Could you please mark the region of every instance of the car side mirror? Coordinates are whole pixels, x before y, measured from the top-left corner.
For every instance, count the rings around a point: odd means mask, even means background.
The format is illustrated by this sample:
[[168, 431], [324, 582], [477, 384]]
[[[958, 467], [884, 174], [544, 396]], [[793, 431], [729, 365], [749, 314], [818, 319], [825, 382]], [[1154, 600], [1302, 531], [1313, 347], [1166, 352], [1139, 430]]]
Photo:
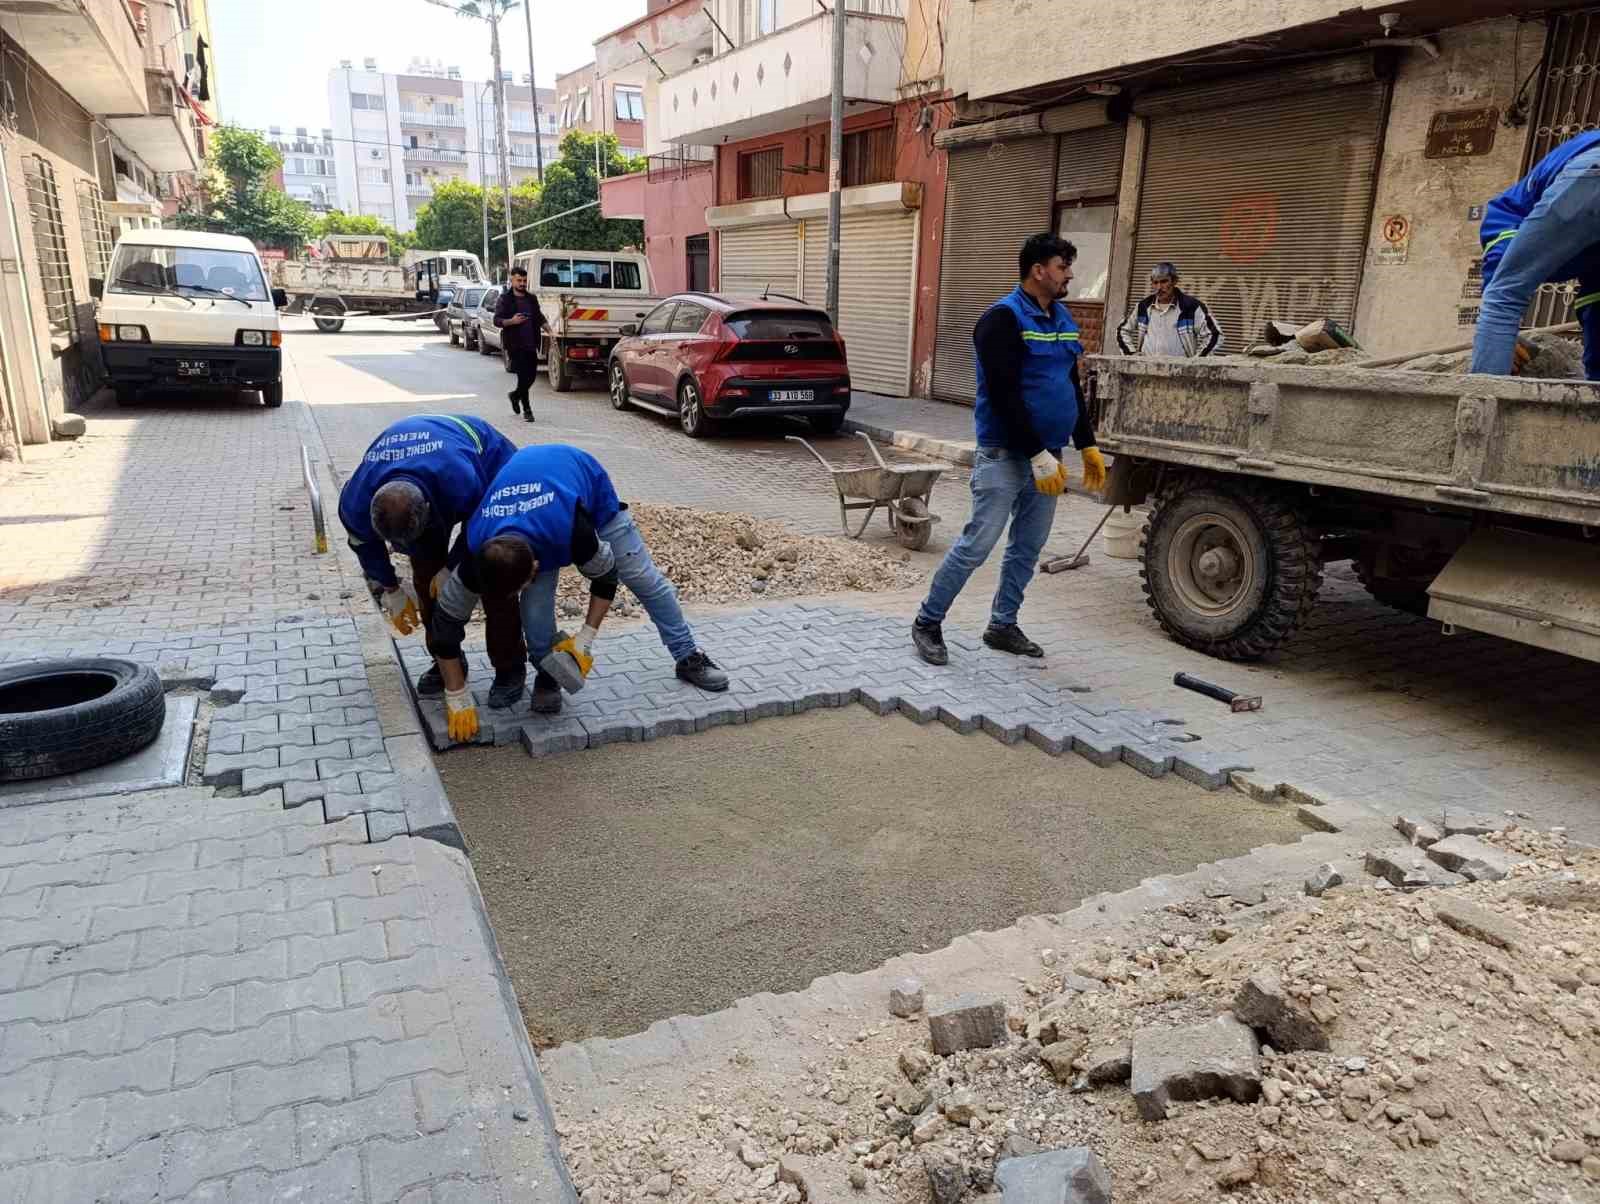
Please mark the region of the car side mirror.
[[638, 324], [624, 324], [620, 329], [620, 333], [625, 337], [630, 337], [636, 335], [639, 329]]
[[288, 308], [289, 303], [289, 298], [286, 290], [282, 288], [274, 288], [271, 295], [274, 307], [278, 309]]
[[97, 300], [102, 298], [104, 293], [104, 278], [92, 277], [89, 282], [89, 291], [92, 298]]

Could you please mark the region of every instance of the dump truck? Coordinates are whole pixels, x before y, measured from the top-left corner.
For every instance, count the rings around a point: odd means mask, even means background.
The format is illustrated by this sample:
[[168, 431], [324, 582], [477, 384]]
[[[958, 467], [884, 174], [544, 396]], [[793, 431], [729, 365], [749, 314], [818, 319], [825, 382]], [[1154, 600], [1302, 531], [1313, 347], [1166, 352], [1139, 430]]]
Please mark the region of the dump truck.
[[479, 256], [462, 250], [408, 251], [399, 263], [392, 262], [388, 240], [376, 235], [340, 235], [323, 237], [316, 245], [315, 258], [278, 261], [273, 267], [272, 284], [290, 295], [289, 313], [310, 313], [319, 332], [339, 332], [348, 318], [373, 315], [399, 320], [428, 319], [438, 307], [439, 290], [485, 283]]
[[1457, 629], [1481, 632], [1600, 662], [1600, 388], [1581, 381], [1418, 373], [1392, 369], [1288, 366], [1241, 360], [1090, 356], [1100, 446], [1115, 456], [1106, 498], [1111, 505], [1149, 505], [1141, 552], [1144, 593], [1163, 629], [1179, 643], [1225, 660], [1256, 660], [1288, 641], [1315, 606], [1325, 564], [1349, 560], [1374, 598]]

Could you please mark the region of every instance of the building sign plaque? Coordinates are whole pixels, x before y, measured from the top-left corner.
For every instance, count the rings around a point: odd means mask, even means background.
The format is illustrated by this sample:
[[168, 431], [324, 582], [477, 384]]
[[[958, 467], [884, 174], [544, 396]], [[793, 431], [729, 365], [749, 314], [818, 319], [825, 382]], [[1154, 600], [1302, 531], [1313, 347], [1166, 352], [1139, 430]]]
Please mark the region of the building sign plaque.
[[1426, 138], [1424, 156], [1428, 159], [1443, 159], [1486, 155], [1493, 147], [1499, 114], [1497, 108], [1486, 108], [1440, 112], [1435, 114], [1430, 122]]

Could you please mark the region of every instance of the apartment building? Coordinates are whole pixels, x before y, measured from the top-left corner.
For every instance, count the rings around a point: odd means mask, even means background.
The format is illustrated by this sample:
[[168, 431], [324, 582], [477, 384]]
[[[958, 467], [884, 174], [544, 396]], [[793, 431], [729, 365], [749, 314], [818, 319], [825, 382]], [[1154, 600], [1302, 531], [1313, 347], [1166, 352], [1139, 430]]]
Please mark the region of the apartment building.
[[[367, 58], [358, 69], [347, 59], [330, 73], [328, 83], [338, 207], [349, 213], [369, 214], [405, 232], [415, 228], [417, 214], [438, 184], [455, 178], [495, 186], [499, 184], [496, 132], [497, 91], [492, 80], [465, 80], [460, 69], [414, 59], [405, 73], [382, 73], [375, 59]], [[553, 160], [558, 144], [553, 89], [539, 89], [537, 103], [527, 82], [517, 86], [506, 73], [507, 132], [512, 185], [537, 176], [541, 150], [546, 162]]]
[[159, 225], [168, 209], [192, 195], [205, 153], [205, 129], [215, 121], [215, 67], [204, 5], [191, 0], [160, 4], [134, 0], [78, 0], [74, 3], [11, 6], [0, 28], [0, 392], [0, 453], [51, 439], [53, 423], [98, 388], [103, 377], [93, 316], [91, 281], [104, 276], [115, 240], [128, 229]]
[[555, 89], [557, 97], [558, 129], [562, 135], [574, 130], [586, 133], [606, 133], [615, 135], [623, 154], [637, 156], [645, 152], [644, 89], [648, 65], [637, 52], [630, 61], [615, 61], [609, 70], [601, 70], [596, 61], [571, 72], [557, 75]]
[[292, 136], [286, 136], [280, 126], [270, 126], [266, 141], [282, 155], [283, 165], [279, 173], [279, 185], [290, 197], [303, 203], [317, 213], [326, 213], [338, 207], [338, 195], [333, 132], [331, 128], [323, 128], [318, 136], [311, 134], [307, 127], [295, 127]]

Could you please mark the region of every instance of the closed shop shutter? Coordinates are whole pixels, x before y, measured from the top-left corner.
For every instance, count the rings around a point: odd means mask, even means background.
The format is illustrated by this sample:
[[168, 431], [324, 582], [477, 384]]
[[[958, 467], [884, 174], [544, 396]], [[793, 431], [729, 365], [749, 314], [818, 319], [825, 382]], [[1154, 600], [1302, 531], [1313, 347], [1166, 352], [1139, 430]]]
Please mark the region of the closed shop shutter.
[[1064, 134], [1060, 139], [1056, 178], [1056, 200], [1072, 201], [1090, 197], [1114, 197], [1119, 193], [1125, 136], [1125, 126], [1115, 124]]
[[971, 404], [976, 392], [972, 331], [985, 310], [1017, 285], [1017, 256], [1023, 242], [1031, 235], [1051, 228], [1056, 138], [1051, 135], [951, 149], [948, 159], [944, 247], [941, 260], [939, 315], [932, 391], [937, 398]]
[[[901, 397], [909, 392], [910, 352], [914, 298], [913, 291], [917, 215], [912, 211], [843, 215], [841, 223], [841, 270], [838, 329], [846, 342], [852, 387]], [[820, 307], [826, 301], [827, 220], [807, 220], [804, 233], [804, 299]]]
[[1352, 330], [1369, 229], [1377, 157], [1386, 102], [1386, 84], [1369, 82], [1277, 96], [1276, 100], [1201, 109], [1190, 106], [1150, 118], [1130, 290], [1134, 299], [1148, 294], [1148, 272], [1155, 261], [1170, 260], [1180, 269], [1183, 289], [1206, 302], [1223, 328], [1225, 351], [1237, 352], [1256, 338], [1269, 318], [1304, 324], [1326, 315]]
[[720, 292], [736, 295], [760, 295], [765, 292], [797, 295], [798, 259], [799, 251], [795, 225], [786, 221], [774, 224], [724, 229], [720, 236]]

